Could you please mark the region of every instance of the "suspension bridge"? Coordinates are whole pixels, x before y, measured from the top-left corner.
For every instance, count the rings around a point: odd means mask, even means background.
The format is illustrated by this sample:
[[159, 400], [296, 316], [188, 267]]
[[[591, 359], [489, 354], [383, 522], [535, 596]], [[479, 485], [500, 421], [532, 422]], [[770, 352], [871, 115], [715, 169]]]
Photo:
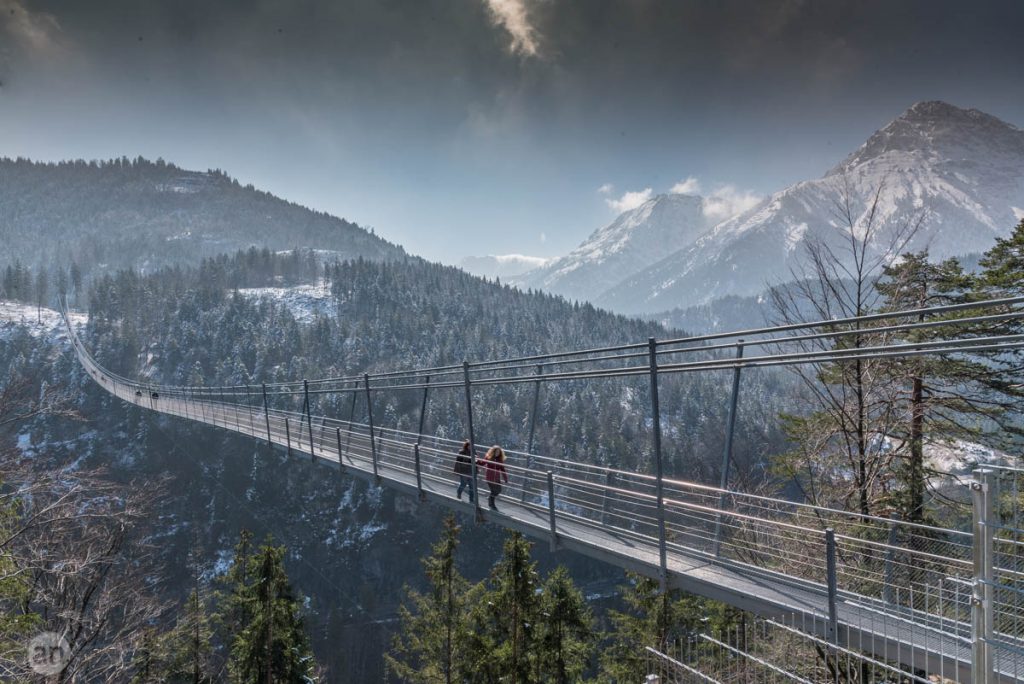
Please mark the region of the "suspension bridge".
[[[92, 380], [115, 397], [139, 407], [229, 430], [285, 449], [290, 456], [325, 465], [342, 477], [351, 476], [456, 510], [574, 552], [660, 580], [663, 588], [678, 588], [786, 624], [826, 643], [867, 654], [910, 672], [965, 682], [1013, 682], [1024, 676], [1024, 531], [997, 523], [997, 472], [982, 468], [969, 481], [974, 523], [964, 529], [950, 529], [817, 506], [728, 488], [742, 371], [746, 369], [965, 354], [1001, 357], [1024, 347], [1024, 337], [1007, 325], [1024, 318], [1024, 296], [852, 318], [455, 365], [282, 383], [223, 386], [169, 386], [125, 378], [106, 369], [89, 353], [72, 325], [66, 325], [78, 361]], [[541, 385], [600, 379], [627, 381], [638, 378], [650, 393], [652, 474], [532, 454]], [[495, 511], [456, 496], [454, 457], [462, 443], [423, 432], [428, 399], [443, 391], [453, 394], [466, 416], [466, 434], [477, 457], [473, 399], [482, 388], [519, 384], [533, 387], [533, 403], [526, 451], [506, 451], [510, 479]], [[664, 476], [659, 377], [696, 372], [730, 372], [732, 381], [719, 487]], [[374, 425], [373, 398], [402, 391], [422, 392], [417, 431]], [[349, 417], [323, 415], [313, 409], [325, 395], [351, 398]], [[908, 343], [909, 336], [930, 330], [942, 338]], [[358, 401], [365, 403], [365, 420], [354, 420]], [[472, 478], [479, 482], [475, 457]]]

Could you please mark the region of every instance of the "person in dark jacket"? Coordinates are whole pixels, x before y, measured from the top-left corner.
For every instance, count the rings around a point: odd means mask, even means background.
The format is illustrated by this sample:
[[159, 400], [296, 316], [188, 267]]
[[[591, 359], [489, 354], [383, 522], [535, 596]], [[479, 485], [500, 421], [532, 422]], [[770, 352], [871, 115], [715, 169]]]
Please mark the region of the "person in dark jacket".
[[474, 502], [475, 494], [475, 488], [472, 476], [471, 444], [467, 439], [464, 443], [456, 458], [454, 469], [459, 478], [459, 485], [457, 491], [457, 497], [461, 500], [464, 490], [468, 489], [469, 502]]
[[488, 451], [484, 459], [478, 460], [476, 464], [485, 468], [486, 479], [490, 492], [488, 504], [491, 509], [498, 510], [496, 506], [496, 500], [502, 490], [502, 484], [507, 483], [509, 479], [507, 471], [504, 465], [505, 453], [498, 445], [494, 445]]

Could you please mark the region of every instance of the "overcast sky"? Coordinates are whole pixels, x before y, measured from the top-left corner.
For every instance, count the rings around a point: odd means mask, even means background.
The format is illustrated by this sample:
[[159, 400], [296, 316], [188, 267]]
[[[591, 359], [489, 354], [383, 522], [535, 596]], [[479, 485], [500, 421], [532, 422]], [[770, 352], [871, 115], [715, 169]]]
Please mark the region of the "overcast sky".
[[677, 185], [742, 201], [821, 174], [918, 99], [942, 99], [1024, 125], [1024, 2], [1006, 1], [782, 0], [718, 1], [486, 0], [237, 0], [0, 0], [0, 155], [49, 160], [130, 156], [162, 157], [187, 168], [218, 168], [285, 198], [353, 220], [429, 258], [455, 263], [465, 255], [515, 252], [546, 256], [563, 254], [650, 188], [656, 194]]

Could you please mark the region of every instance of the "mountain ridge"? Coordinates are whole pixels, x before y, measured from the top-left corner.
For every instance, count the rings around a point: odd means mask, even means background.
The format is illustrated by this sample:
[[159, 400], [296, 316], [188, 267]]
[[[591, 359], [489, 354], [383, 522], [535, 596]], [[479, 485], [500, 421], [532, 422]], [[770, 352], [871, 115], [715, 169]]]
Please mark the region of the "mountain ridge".
[[885, 246], [902, 224], [922, 215], [922, 226], [903, 250], [928, 249], [936, 259], [986, 250], [997, 236], [1006, 235], [1024, 212], [1024, 130], [976, 110], [965, 110], [943, 102], [920, 102], [869, 137], [865, 143], [820, 178], [798, 182], [770, 196], [751, 209], [712, 227], [695, 241], [614, 286], [593, 295], [593, 303], [626, 314], [645, 314], [704, 303], [725, 295], [754, 295], [773, 284], [791, 279], [809, 240], [820, 241], [839, 249], [850, 234], [838, 210], [849, 197], [854, 230], [865, 230], [875, 193], [879, 192], [871, 253], [885, 257]]
[[18, 260], [30, 266], [75, 261], [85, 271], [109, 271], [129, 267], [149, 270], [176, 263], [196, 263], [202, 258], [255, 246], [279, 251], [298, 247], [336, 251], [341, 258], [398, 259], [407, 256], [403, 248], [384, 240], [352, 222], [287, 201], [249, 185], [244, 186], [221, 170], [193, 171], [162, 161], [122, 158], [103, 161], [36, 162], [28, 159], [0, 158], [0, 242], [6, 246], [0, 265]]

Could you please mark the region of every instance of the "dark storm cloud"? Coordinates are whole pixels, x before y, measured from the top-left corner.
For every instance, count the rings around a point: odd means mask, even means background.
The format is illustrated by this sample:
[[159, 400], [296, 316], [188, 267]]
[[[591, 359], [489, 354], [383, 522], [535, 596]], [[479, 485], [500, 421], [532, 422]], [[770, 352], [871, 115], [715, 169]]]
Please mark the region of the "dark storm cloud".
[[709, 189], [728, 181], [763, 193], [825, 170], [875, 129], [918, 99], [944, 99], [989, 111], [1017, 124], [1024, 122], [1024, 45], [1016, 34], [1024, 18], [1024, 4], [1016, 2], [735, 0], [705, 1], [432, 0], [162, 1], [0, 0], [0, 122], [10, 132], [0, 153], [48, 157], [158, 154], [191, 166], [217, 166], [292, 198], [374, 224], [386, 234], [434, 257], [452, 258], [444, 250], [531, 251], [542, 231], [551, 238], [543, 250], [561, 252], [608, 217], [598, 186], [611, 182], [620, 190], [664, 189], [693, 174]]

